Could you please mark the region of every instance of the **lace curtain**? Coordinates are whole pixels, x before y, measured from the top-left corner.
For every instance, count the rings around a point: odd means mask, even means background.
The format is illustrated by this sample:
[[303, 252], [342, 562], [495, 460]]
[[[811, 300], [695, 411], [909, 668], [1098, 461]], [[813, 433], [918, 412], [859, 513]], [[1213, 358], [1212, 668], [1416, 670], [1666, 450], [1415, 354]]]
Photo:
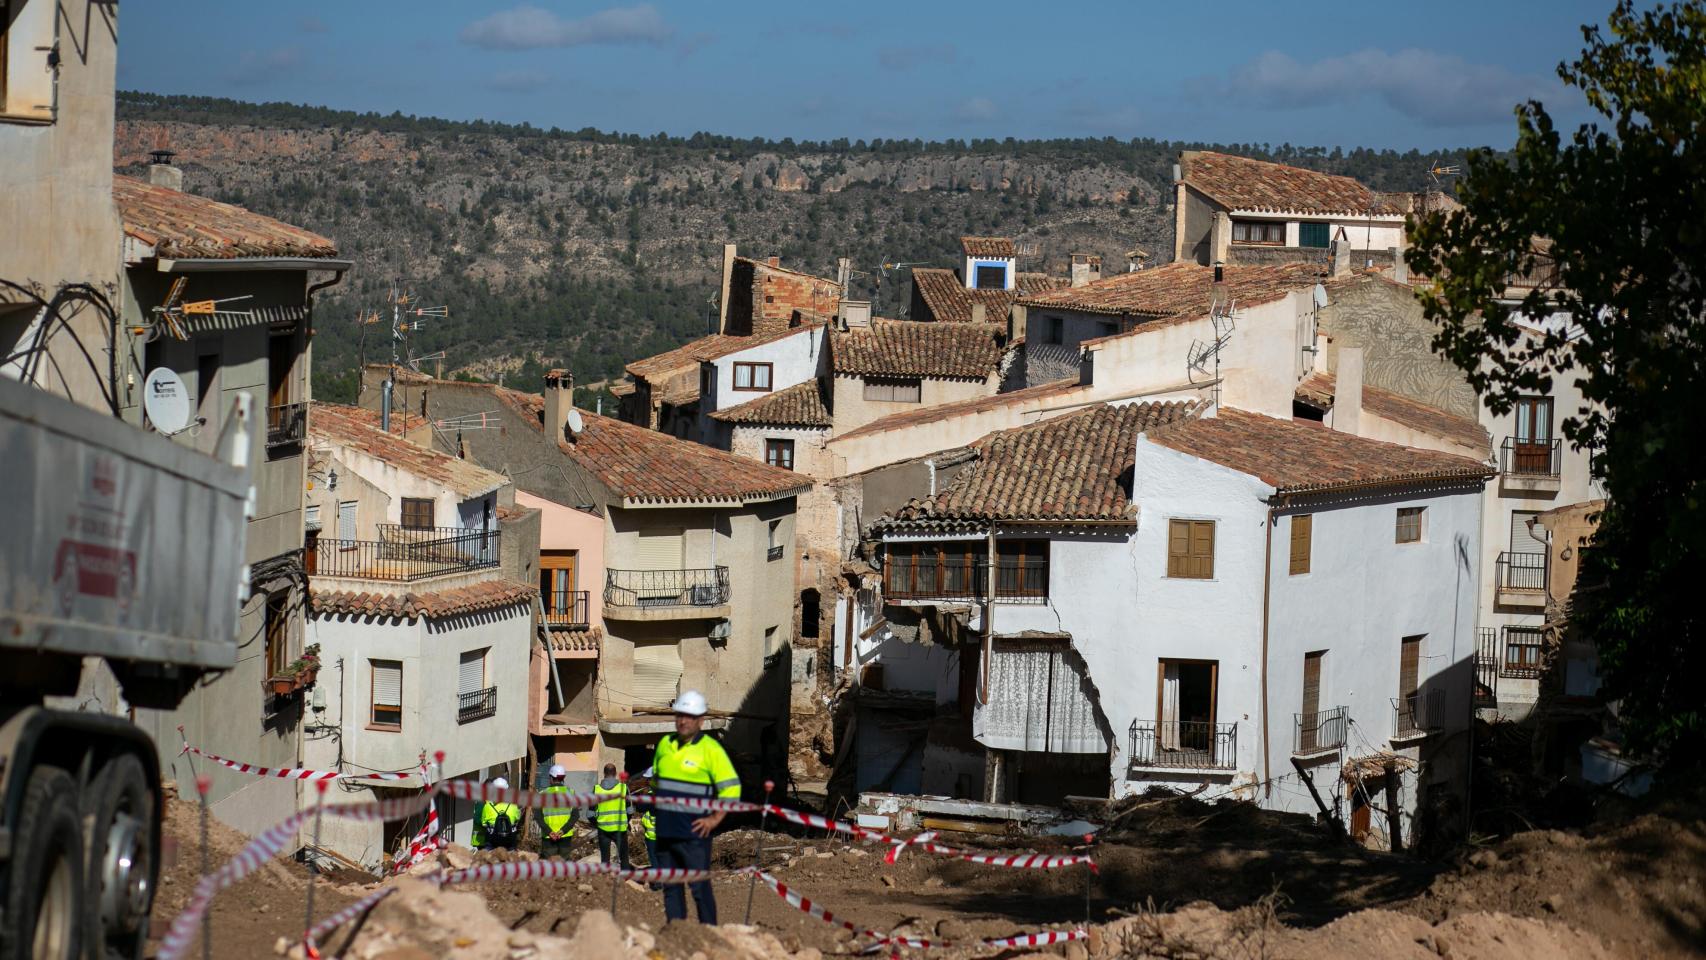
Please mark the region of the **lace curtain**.
[[1065, 642], [1040, 643], [1010, 642], [997, 639], [991, 655], [989, 679], [989, 702], [976, 708], [973, 734], [981, 744], [996, 749], [1059, 753], [1105, 754], [1110, 746], [1097, 721], [1097, 710], [1081, 657]]

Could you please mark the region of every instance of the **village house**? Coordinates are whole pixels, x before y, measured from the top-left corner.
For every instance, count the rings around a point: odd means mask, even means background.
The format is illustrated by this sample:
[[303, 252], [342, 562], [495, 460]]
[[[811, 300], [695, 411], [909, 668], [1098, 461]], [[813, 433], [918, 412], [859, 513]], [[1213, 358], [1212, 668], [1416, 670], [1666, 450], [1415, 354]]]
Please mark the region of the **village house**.
[[[319, 674], [309, 701], [302, 764], [314, 768], [412, 772], [435, 751], [445, 752], [442, 776], [479, 779], [496, 774], [514, 776], [528, 755], [529, 665], [535, 635], [533, 579], [540, 525], [538, 512], [512, 509], [513, 487], [507, 477], [406, 438], [401, 415], [388, 433], [371, 410], [319, 403], [311, 408], [312, 488], [307, 512], [305, 559], [310, 582], [307, 640], [318, 652]], [[320, 844], [357, 862], [373, 865], [408, 841], [420, 827], [419, 817], [389, 822], [341, 821], [324, 825]], [[439, 810], [447, 837], [466, 841], [474, 806], [446, 802]], [[419, 776], [364, 788], [378, 799], [420, 786]]]
[[831, 333], [830, 353], [833, 378], [830, 399], [836, 433], [853, 430], [888, 415], [994, 394], [1000, 385], [1005, 352], [1001, 327], [993, 324], [953, 324], [874, 319], [866, 326], [853, 326]]
[[[1020, 296], [1047, 291], [1065, 285], [1067, 280], [1042, 273], [1017, 271], [1016, 246], [1011, 238], [961, 237], [963, 261], [959, 268], [915, 267], [911, 269], [912, 291], [908, 318], [913, 321], [963, 323], [982, 322], [1005, 323], [1012, 304]], [[1073, 260], [1074, 276], [1087, 280], [1099, 277], [1101, 266], [1100, 257], [1076, 255]]]

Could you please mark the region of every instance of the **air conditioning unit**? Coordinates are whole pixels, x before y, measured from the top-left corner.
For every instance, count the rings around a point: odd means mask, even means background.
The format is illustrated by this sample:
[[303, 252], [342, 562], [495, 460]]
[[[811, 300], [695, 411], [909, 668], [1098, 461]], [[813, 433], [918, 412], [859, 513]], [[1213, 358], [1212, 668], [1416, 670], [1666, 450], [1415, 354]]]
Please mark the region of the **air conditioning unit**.
[[730, 624], [728, 620], [719, 620], [709, 629], [708, 638], [715, 640], [726, 640], [730, 635]]
[[716, 591], [713, 585], [704, 584], [691, 587], [691, 604], [697, 606], [708, 606], [716, 604]]

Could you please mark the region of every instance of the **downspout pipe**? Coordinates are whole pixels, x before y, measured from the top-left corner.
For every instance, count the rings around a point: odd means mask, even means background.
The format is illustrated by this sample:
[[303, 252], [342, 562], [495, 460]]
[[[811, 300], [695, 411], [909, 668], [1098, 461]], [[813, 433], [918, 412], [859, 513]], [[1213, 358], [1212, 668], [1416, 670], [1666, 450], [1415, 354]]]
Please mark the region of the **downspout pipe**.
[[1272, 544], [1278, 504], [1270, 500], [1266, 519], [1262, 605], [1260, 681], [1261, 686], [1260, 695], [1262, 755], [1262, 766], [1265, 798], [1271, 798], [1272, 786], [1270, 763], [1269, 690], [1269, 648], [1272, 566]]

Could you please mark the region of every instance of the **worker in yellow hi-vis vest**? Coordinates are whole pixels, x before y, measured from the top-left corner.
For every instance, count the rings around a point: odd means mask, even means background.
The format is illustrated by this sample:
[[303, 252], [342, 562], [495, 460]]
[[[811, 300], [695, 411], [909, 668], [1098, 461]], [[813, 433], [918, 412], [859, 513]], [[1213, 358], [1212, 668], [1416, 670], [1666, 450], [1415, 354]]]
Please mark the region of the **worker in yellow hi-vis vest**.
[[571, 844], [575, 834], [576, 809], [570, 808], [555, 808], [551, 806], [552, 798], [559, 794], [566, 797], [573, 792], [565, 784], [567, 770], [562, 765], [554, 765], [549, 769], [550, 784], [540, 792], [546, 797], [540, 811], [542, 833], [540, 854], [542, 858], [572, 859]]
[[[725, 813], [672, 809], [667, 801], [672, 798], [715, 799], [740, 799], [740, 782], [729, 756], [718, 741], [702, 732], [708, 705], [702, 692], [684, 690], [672, 705], [676, 732], [661, 739], [654, 756], [655, 794], [661, 804], [657, 808], [657, 867], [703, 871], [711, 866], [711, 834], [724, 819]], [[700, 923], [717, 924], [716, 905], [710, 881], [689, 884]], [[664, 890], [665, 915], [668, 920], [686, 919], [686, 899], [680, 884], [667, 884]]]
[[601, 864], [611, 863], [611, 847], [615, 845], [621, 869], [633, 869], [628, 854], [628, 834], [631, 811], [625, 772], [619, 776], [614, 764], [606, 764], [603, 771], [604, 777], [593, 786], [596, 800], [595, 816]]

